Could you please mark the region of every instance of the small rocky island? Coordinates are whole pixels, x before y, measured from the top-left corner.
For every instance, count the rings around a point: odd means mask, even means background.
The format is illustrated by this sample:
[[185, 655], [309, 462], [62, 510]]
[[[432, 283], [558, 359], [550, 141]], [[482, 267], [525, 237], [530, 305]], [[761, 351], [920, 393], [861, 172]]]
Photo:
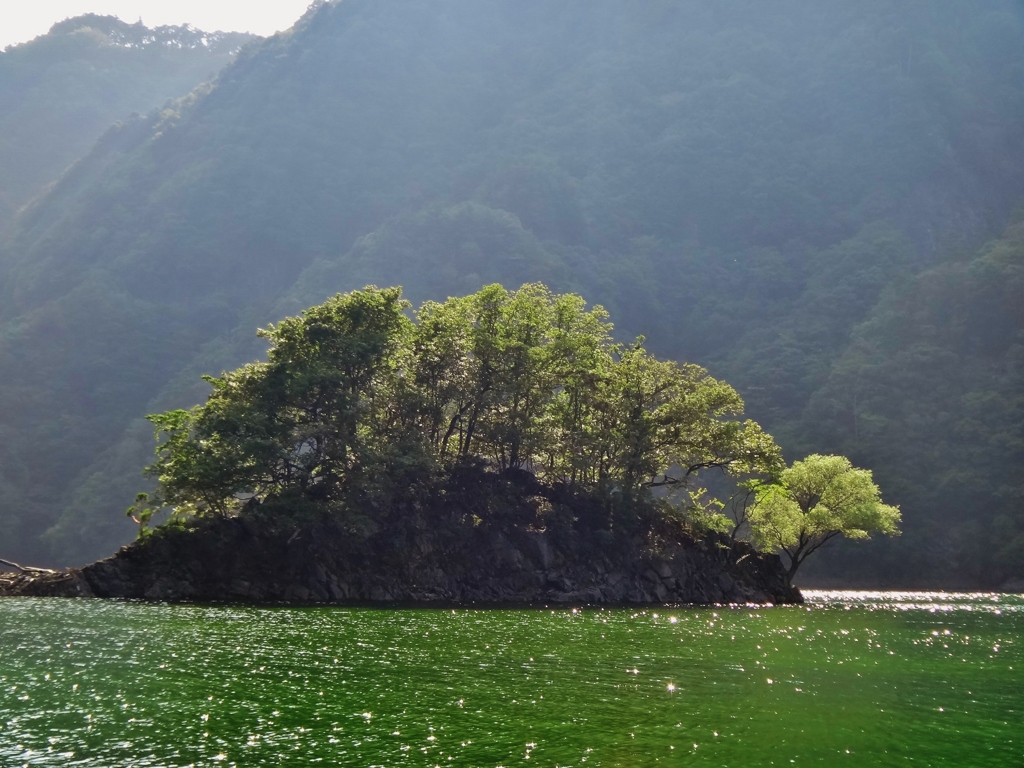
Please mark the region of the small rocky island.
[[802, 600], [781, 560], [721, 532], [729, 528], [716, 501], [708, 501], [697, 478], [710, 471], [738, 479], [772, 475], [784, 467], [778, 446], [755, 422], [738, 420], [744, 406], [736, 391], [697, 366], [657, 360], [642, 345], [614, 343], [605, 311], [572, 294], [557, 295], [536, 283], [511, 292], [496, 284], [470, 296], [423, 304], [411, 317], [400, 288], [372, 288], [339, 296], [259, 333], [270, 342], [268, 359], [207, 380], [213, 389], [204, 405], [150, 416], [160, 440], [156, 461], [146, 471], [156, 490], [140, 494], [128, 513], [140, 524], [140, 538], [111, 557], [75, 570], [0, 575], [0, 594], [115, 597], [154, 600], [491, 605], [715, 603], [784, 603]]
[[[712, 531], [699, 538], [669, 528], [619, 540], [601, 531], [567, 531], [556, 526], [543, 530], [509, 521], [503, 529], [484, 525], [450, 526], [442, 530], [409, 531], [399, 540], [388, 530], [360, 539], [336, 522], [327, 520], [293, 531], [272, 529], [255, 518], [213, 518], [186, 528], [161, 529], [97, 563], [64, 571], [0, 574], [0, 595], [128, 598], [161, 601], [430, 605], [532, 605], [801, 603], [800, 591], [789, 586], [780, 558]], [[549, 500], [535, 492], [543, 490], [521, 476], [518, 483], [489, 477], [505, 499], [507, 516], [534, 520]]]

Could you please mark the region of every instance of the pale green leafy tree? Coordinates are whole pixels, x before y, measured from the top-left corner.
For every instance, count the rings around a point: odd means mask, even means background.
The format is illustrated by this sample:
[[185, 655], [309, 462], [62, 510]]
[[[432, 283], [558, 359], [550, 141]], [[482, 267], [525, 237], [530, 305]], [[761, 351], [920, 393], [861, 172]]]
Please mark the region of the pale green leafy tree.
[[780, 552], [788, 558], [787, 576], [790, 581], [806, 558], [831, 541], [841, 536], [852, 539], [867, 539], [874, 533], [898, 536], [901, 517], [898, 507], [884, 504], [870, 470], [854, 468], [849, 460], [842, 456], [827, 456], [814, 454], [796, 462], [781, 473], [778, 482], [760, 484], [756, 490], [756, 501], [748, 513], [748, 521], [754, 541], [759, 547]]

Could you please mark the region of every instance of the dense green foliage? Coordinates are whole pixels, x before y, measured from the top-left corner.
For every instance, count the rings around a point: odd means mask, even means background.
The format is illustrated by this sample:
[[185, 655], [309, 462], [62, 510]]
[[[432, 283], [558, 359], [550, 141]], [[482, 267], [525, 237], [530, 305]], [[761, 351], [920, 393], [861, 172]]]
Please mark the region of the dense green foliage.
[[731, 474], [770, 473], [779, 468], [780, 451], [756, 423], [728, 418], [742, 413], [742, 401], [732, 388], [709, 377], [701, 367], [657, 361], [646, 352], [640, 339], [629, 345], [613, 344], [603, 308], [588, 309], [577, 294], [554, 295], [539, 283], [511, 292], [496, 284], [466, 297], [422, 304], [411, 322], [400, 289], [367, 289], [335, 297], [259, 333], [271, 343], [268, 359], [207, 380], [214, 388], [204, 405], [149, 416], [165, 439], [147, 472], [159, 480], [154, 495], [142, 494], [130, 513], [146, 524], [154, 512], [169, 507], [177, 518], [238, 514], [244, 510], [271, 509], [292, 519], [305, 513], [363, 517], [398, 495], [429, 490], [437, 477], [459, 465], [481, 462], [497, 471], [527, 469], [548, 485], [559, 484], [607, 500], [607, 527], [633, 523], [634, 511], [654, 487], [686, 488], [701, 469], [722, 468]]
[[809, 443], [826, 444], [860, 462], [871, 461], [888, 496], [900, 499], [908, 530], [921, 543], [910, 551], [887, 541], [877, 546], [876, 562], [905, 579], [929, 567], [928, 552], [940, 552], [954, 572], [964, 575], [966, 583], [985, 583], [986, 578], [1024, 574], [1024, 221], [1019, 221], [973, 255], [964, 255], [891, 287], [866, 321], [855, 329], [849, 345], [807, 407], [801, 425]]
[[[1024, 25], [1015, 0], [846, 0], [708, 3], [688, 0], [569, 0], [555, 4], [517, 0], [348, 0], [322, 4], [290, 32], [246, 49], [207, 92], [113, 132], [39, 203], [16, 220], [0, 254], [0, 435], [0, 532], [20, 559], [79, 561], [102, 555], [133, 532], [118, 517], [150, 445], [144, 413], [191, 406], [203, 398], [197, 375], [232, 368], [260, 354], [248, 329], [366, 284], [402, 284], [414, 302], [473, 292], [486, 284], [543, 281], [559, 291], [578, 291], [612, 310], [625, 339], [642, 332], [658, 356], [696, 361], [737, 387], [752, 414], [794, 455], [843, 453], [872, 471], [904, 514], [905, 536], [807, 565], [822, 577], [995, 585], [1022, 574], [1018, 425], [1019, 315], [991, 312], [990, 290], [1014, 287], [1012, 262], [990, 267], [1005, 277], [987, 283], [985, 240], [999, 235], [1024, 197]], [[980, 545], [998, 535], [1000, 556], [979, 559]], [[958, 275], [975, 275], [977, 292], [957, 294]]]
[[882, 503], [879, 490], [869, 470], [855, 469], [846, 457], [811, 455], [782, 471], [777, 481], [753, 486], [755, 502], [747, 514], [747, 522], [755, 542], [765, 550], [782, 552], [788, 560], [788, 576], [791, 580], [805, 559], [839, 536], [854, 539], [867, 539], [874, 533], [897, 535], [900, 516], [898, 508]]
[[54, 181], [96, 142], [112, 124], [163, 105], [168, 100], [181, 97], [203, 82], [211, 79], [252, 36], [240, 33], [205, 33], [190, 27], [147, 28], [140, 23], [129, 25], [115, 18], [90, 14], [56, 23], [48, 34], [0, 52], [0, 231], [18, 208], [24, 205], [47, 184]]

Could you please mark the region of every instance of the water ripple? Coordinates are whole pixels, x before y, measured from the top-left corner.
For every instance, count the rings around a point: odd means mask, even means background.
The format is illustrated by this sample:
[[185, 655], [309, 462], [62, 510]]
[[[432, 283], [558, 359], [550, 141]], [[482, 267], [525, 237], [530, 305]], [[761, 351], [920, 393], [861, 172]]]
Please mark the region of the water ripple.
[[481, 611], [173, 606], [124, 602], [0, 599], [0, 766], [140, 767], [338, 765], [632, 766], [658, 763], [724, 766], [812, 764], [970, 766], [1014, 766], [1022, 751], [1024, 601], [1020, 596], [949, 593], [810, 592], [806, 607], [742, 609]]

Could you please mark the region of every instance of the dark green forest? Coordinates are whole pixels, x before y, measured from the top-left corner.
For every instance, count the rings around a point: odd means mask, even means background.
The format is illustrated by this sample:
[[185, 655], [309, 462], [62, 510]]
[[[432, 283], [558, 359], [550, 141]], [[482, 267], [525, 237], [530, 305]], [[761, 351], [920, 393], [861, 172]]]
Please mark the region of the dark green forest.
[[78, 563], [107, 554], [135, 533], [123, 515], [154, 448], [146, 413], [193, 406], [207, 396], [197, 377], [233, 368], [265, 352], [252, 329], [364, 284], [402, 285], [414, 303], [478, 291], [483, 284], [544, 282], [557, 291], [577, 291], [612, 312], [620, 341], [642, 333], [658, 357], [692, 361], [735, 386], [753, 417], [774, 435], [789, 460], [811, 453], [843, 453], [873, 474], [903, 518], [901, 538], [820, 553], [803, 576], [823, 583], [994, 587], [1024, 577], [1021, 378], [1024, 167], [1024, 13], [1014, 0], [897, 0], [714, 3], [669, 1], [347, 0], [316, 5], [293, 30], [245, 48], [209, 87], [108, 132], [47, 194], [13, 221], [0, 248], [0, 539], [8, 556], [43, 563]]
[[239, 33], [206, 33], [190, 27], [159, 27], [151, 30], [140, 23], [128, 24], [112, 17], [89, 14], [55, 23], [48, 34], [0, 52], [0, 230], [8, 223], [18, 209], [29, 202], [91, 148], [110, 126], [137, 113], [146, 113], [193, 90], [197, 85], [213, 78], [253, 36]]

